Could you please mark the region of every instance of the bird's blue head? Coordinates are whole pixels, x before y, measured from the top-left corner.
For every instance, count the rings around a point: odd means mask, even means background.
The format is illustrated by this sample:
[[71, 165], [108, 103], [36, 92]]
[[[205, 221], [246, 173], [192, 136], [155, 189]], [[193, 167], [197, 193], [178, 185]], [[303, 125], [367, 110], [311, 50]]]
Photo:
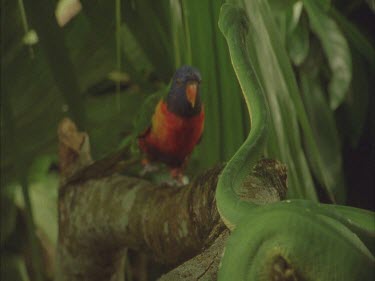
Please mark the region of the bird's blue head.
[[201, 76], [199, 72], [196, 68], [189, 66], [183, 66], [176, 70], [174, 75], [170, 90], [166, 99], [168, 110], [180, 116], [187, 117], [195, 116], [201, 112], [200, 86], [201, 80]]

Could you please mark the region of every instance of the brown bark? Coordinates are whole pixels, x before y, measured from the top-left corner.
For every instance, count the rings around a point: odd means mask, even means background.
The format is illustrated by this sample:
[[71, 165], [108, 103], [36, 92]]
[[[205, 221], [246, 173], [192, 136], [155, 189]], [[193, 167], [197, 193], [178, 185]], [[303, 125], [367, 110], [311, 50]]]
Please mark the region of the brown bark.
[[[125, 248], [129, 248], [149, 254], [162, 263], [177, 265], [200, 253], [205, 248], [211, 245], [225, 228], [216, 209], [215, 192], [218, 177], [222, 167], [212, 168], [196, 178], [191, 184], [180, 188], [172, 186], [157, 186], [140, 178], [125, 176], [116, 173], [116, 161], [108, 159], [93, 163], [89, 152], [88, 135], [78, 132], [70, 120], [64, 118], [59, 127], [61, 174], [61, 185], [59, 193], [59, 235], [57, 280], [120, 280]], [[273, 160], [262, 160], [257, 166], [244, 185], [241, 195], [261, 203], [280, 200], [285, 194], [286, 175], [284, 166]]]
[[224, 251], [226, 241], [230, 234], [228, 229], [225, 229], [220, 235], [213, 243], [209, 248], [205, 250], [200, 254], [191, 259], [164, 275], [159, 278], [158, 281], [184, 281], [213, 280], [211, 281], [217, 280], [217, 275], [220, 263], [220, 261]]

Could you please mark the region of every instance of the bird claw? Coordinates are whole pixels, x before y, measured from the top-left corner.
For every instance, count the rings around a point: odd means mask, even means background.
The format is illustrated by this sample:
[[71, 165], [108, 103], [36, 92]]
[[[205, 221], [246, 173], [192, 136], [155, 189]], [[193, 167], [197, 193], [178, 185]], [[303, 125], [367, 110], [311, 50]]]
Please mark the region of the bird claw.
[[183, 175], [182, 170], [181, 168], [174, 168], [170, 170], [171, 179], [170, 180], [169, 179], [170, 183], [169, 185], [180, 186], [186, 185], [189, 183], [189, 179], [187, 176]]
[[181, 180], [181, 182], [184, 186], [185, 185], [189, 184], [190, 181], [188, 177], [187, 176], [183, 176]]
[[186, 185], [189, 184], [189, 178], [186, 176], [182, 176], [179, 178], [175, 178], [171, 177], [171, 178], [163, 182], [169, 186], [174, 186], [181, 187]]
[[156, 171], [160, 168], [158, 166], [150, 164], [151, 163], [146, 163], [148, 164], [144, 164], [143, 168], [139, 173], [139, 175], [143, 177], [144, 176], [149, 173], [151, 173]]
[[[180, 187], [189, 184], [189, 178], [182, 173], [182, 169], [180, 168], [172, 168], [170, 171], [170, 179], [161, 182], [164, 183], [170, 186], [176, 186]], [[159, 170], [159, 167], [150, 163], [151, 162], [147, 159], [143, 159], [142, 161], [143, 169], [139, 172], [139, 176], [144, 177], [146, 174], [154, 172]]]

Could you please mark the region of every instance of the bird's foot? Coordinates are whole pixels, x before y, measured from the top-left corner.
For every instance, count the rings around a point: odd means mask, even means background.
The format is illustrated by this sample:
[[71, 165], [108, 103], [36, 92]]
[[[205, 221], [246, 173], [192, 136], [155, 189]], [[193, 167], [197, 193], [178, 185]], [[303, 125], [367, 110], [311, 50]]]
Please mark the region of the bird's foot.
[[187, 185], [189, 182], [189, 178], [182, 173], [182, 169], [180, 168], [174, 168], [170, 170], [171, 179], [168, 182], [169, 185], [182, 186]]
[[156, 171], [160, 168], [158, 166], [154, 165], [151, 164], [147, 159], [143, 159], [142, 162], [143, 168], [140, 172], [139, 175], [143, 177], [144, 176], [149, 173], [151, 173]]
[[187, 185], [189, 182], [189, 178], [187, 176], [183, 176], [182, 179], [179, 180], [174, 178], [171, 178], [167, 180], [163, 181], [163, 183], [169, 186], [174, 186], [181, 187]]

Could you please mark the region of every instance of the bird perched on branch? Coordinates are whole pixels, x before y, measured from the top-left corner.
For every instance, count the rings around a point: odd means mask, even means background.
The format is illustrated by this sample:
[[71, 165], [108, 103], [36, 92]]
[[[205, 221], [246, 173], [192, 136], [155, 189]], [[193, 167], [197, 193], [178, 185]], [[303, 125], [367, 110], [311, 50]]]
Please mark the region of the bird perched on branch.
[[141, 150], [145, 156], [143, 163], [146, 167], [152, 162], [161, 162], [166, 164], [170, 170], [171, 176], [179, 182], [181, 182], [183, 174], [182, 172], [186, 164], [188, 157], [200, 140], [203, 131], [205, 114], [200, 95], [200, 88], [201, 76], [197, 69], [190, 66], [183, 66], [175, 72], [169, 92], [165, 99], [161, 99], [156, 106], [151, 122], [150, 127], [142, 134], [138, 138], [138, 143]]

